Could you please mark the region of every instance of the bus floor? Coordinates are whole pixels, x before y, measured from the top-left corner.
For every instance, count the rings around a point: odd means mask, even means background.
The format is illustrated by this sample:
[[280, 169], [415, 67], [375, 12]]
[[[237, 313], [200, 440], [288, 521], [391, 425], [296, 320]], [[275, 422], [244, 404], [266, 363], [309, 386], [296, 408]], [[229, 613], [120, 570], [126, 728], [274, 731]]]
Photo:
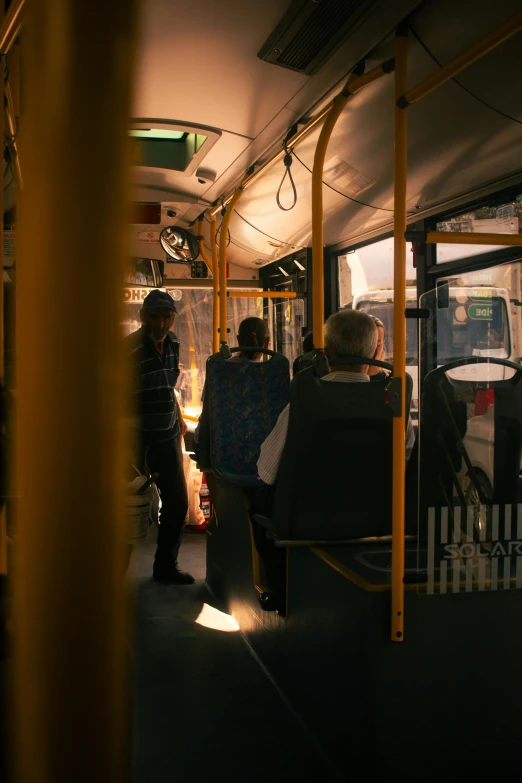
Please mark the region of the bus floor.
[[174, 780], [199, 782], [205, 780], [235, 782], [280, 781], [316, 779], [327, 782], [344, 780], [329, 764], [314, 739], [293, 712], [253, 654], [232, 618], [216, 610], [216, 602], [205, 583], [205, 533], [185, 533], [179, 559], [180, 567], [191, 572], [197, 581], [191, 586], [158, 585], [150, 577], [155, 546], [153, 533], [135, 547], [126, 577], [135, 590], [134, 698], [133, 783], [170, 783]]

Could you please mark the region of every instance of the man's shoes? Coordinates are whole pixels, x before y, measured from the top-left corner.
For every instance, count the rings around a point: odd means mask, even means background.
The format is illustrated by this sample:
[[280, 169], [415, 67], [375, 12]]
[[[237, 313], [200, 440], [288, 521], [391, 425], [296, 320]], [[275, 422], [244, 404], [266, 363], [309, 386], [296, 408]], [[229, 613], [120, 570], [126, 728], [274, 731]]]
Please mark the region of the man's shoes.
[[153, 570], [153, 579], [160, 583], [166, 584], [189, 585], [194, 583], [195, 581], [192, 575], [176, 567], [173, 567], [167, 570]]

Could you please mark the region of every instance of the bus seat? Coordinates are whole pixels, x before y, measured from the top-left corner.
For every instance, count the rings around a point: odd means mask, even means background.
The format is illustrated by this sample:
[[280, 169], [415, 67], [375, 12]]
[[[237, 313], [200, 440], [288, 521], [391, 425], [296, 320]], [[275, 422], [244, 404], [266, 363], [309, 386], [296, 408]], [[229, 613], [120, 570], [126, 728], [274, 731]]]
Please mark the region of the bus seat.
[[[522, 452], [522, 367], [508, 361], [481, 357], [474, 357], [437, 368], [426, 375], [420, 418], [420, 531], [425, 530], [428, 509], [481, 504], [490, 507], [497, 503], [502, 509], [506, 504], [517, 503]], [[459, 379], [451, 376], [451, 370], [469, 364], [487, 364], [487, 362], [511, 367], [511, 377], [495, 381]], [[490, 476], [485, 469], [488, 463], [492, 466]]]
[[[221, 353], [212, 355], [207, 361], [205, 392], [209, 426], [209, 455], [212, 469], [217, 476], [237, 485], [253, 488], [261, 483], [257, 475], [257, 463], [262, 443], [275, 425], [279, 415], [289, 400], [290, 377], [288, 359], [282, 355], [266, 349], [257, 348], [255, 352], [268, 354], [271, 358], [265, 362], [239, 361], [235, 359], [226, 360]], [[246, 349], [231, 349], [232, 354]]]
[[294, 376], [299, 372], [305, 368], [314, 366], [313, 358], [316, 352], [315, 350], [310, 351], [310, 352], [297, 356], [293, 363], [292, 374]]
[[392, 465], [392, 431], [393, 413], [386, 400], [385, 385], [378, 383], [358, 383], [326, 382], [315, 376], [313, 369], [305, 369], [297, 374], [292, 381], [289, 425], [276, 488], [274, 508], [270, 529], [280, 540], [344, 540], [362, 537], [388, 535], [391, 531]]

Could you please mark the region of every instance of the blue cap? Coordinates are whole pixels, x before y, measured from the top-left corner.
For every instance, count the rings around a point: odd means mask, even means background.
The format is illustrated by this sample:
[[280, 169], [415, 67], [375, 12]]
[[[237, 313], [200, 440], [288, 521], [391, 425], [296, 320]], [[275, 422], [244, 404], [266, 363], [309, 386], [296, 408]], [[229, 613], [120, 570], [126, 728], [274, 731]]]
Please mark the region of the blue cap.
[[155, 308], [160, 309], [169, 309], [177, 313], [177, 310], [173, 298], [167, 293], [158, 289], [154, 289], [143, 299], [142, 308], [149, 309]]

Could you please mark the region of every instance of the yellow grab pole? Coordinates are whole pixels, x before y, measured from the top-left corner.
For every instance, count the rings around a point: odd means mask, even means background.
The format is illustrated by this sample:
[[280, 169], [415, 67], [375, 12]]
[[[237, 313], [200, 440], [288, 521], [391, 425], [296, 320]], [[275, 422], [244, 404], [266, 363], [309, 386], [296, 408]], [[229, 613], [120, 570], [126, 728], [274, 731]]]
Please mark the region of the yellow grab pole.
[[202, 215], [198, 220], [198, 234], [201, 238], [199, 242], [200, 253], [208, 268], [212, 275], [213, 281], [213, 328], [212, 332], [213, 338], [213, 354], [219, 350], [219, 333], [218, 329], [219, 323], [218, 295], [219, 289], [219, 282], [217, 254], [214, 241], [215, 229], [215, 219], [211, 219], [210, 227], [212, 254], [212, 260], [209, 259], [204, 245], [204, 219]]
[[20, 31], [23, 19], [25, 0], [13, 0], [3, 20], [0, 30], [0, 55], [4, 55], [8, 53], [15, 41]]
[[210, 220], [210, 237], [212, 257], [213, 277], [213, 327], [212, 331], [213, 339], [213, 353], [219, 352], [219, 318], [220, 314], [219, 309], [219, 273], [218, 250], [215, 240], [216, 232], [216, 220], [214, 215]]
[[478, 42], [440, 68], [433, 74], [408, 91], [396, 96], [402, 106], [410, 105], [415, 103], [487, 53], [522, 29], [522, 12], [519, 12], [487, 35]]
[[123, 577], [127, 542], [123, 490], [130, 453], [124, 446], [127, 416], [126, 368], [120, 323], [123, 319], [122, 284], [127, 253], [128, 183], [128, 121], [131, 105], [136, 3], [132, 0], [90, 0], [32, 0], [24, 27], [26, 112], [23, 116], [21, 146], [25, 163], [17, 264], [17, 383], [18, 541], [13, 573], [13, 605], [14, 649], [10, 727], [14, 783], [69, 783], [78, 779], [102, 783], [130, 781], [130, 706], [128, 608]]
[[219, 250], [219, 270], [220, 294], [219, 301], [220, 323], [220, 343], [227, 343], [227, 297], [226, 254], [228, 230], [234, 206], [242, 195], [243, 189], [240, 185], [236, 190], [225, 211], [220, 227]]
[[232, 298], [280, 298], [293, 299], [297, 298], [297, 292], [288, 292], [266, 291], [261, 292], [251, 291], [229, 291], [226, 295]]
[[314, 345], [318, 348], [324, 348], [324, 274], [323, 247], [324, 243], [323, 228], [323, 172], [326, 153], [331, 134], [339, 117], [351, 96], [368, 84], [393, 71], [393, 61], [388, 61], [365, 74], [359, 75], [351, 75], [341, 93], [337, 95], [322, 127], [315, 151], [312, 178], [312, 282], [313, 304], [313, 327]]
[[201, 237], [198, 241], [200, 254], [204, 261], [209, 271], [214, 274], [212, 262], [208, 257], [206, 250], [204, 246], [204, 219], [202, 215], [198, 220], [198, 236]]
[[17, 128], [14, 105], [10, 85], [8, 81], [5, 86], [5, 113], [6, 139], [8, 147], [11, 149], [14, 157], [13, 164], [13, 175], [15, 179], [16, 186], [19, 193], [23, 190], [23, 180], [21, 166], [19, 156], [19, 150], [17, 140]]
[[[2, 279], [0, 287], [0, 387], [4, 392], [5, 374], [5, 333], [4, 329], [5, 317], [4, 283]], [[4, 499], [0, 499], [0, 574], [7, 574], [7, 538], [6, 507]], [[0, 214], [2, 218], [2, 223], [0, 235], [0, 258], [2, 262], [2, 276], [4, 259], [3, 244], [4, 189], [2, 186], [0, 194]], [[0, 111], [0, 139], [4, 138], [4, 115]], [[3, 4], [0, 8], [0, 21], [3, 16]], [[0, 469], [5, 470], [5, 466], [0, 466]]]
[[522, 235], [518, 234], [475, 233], [471, 232], [436, 232], [427, 232], [426, 242], [434, 244], [465, 244], [488, 245], [522, 246]]
[[[394, 376], [401, 379], [402, 389], [402, 399], [401, 416], [393, 419], [393, 468], [392, 531], [392, 602], [391, 635], [392, 641], [403, 641], [404, 614], [404, 536], [405, 494], [405, 427], [406, 321], [405, 317], [406, 301], [406, 242], [405, 238], [406, 222], [407, 154], [407, 111], [396, 104], [394, 109], [395, 119], [394, 162], [394, 369]], [[403, 94], [407, 85], [407, 30], [401, 27], [397, 32], [395, 40], [395, 98]]]

